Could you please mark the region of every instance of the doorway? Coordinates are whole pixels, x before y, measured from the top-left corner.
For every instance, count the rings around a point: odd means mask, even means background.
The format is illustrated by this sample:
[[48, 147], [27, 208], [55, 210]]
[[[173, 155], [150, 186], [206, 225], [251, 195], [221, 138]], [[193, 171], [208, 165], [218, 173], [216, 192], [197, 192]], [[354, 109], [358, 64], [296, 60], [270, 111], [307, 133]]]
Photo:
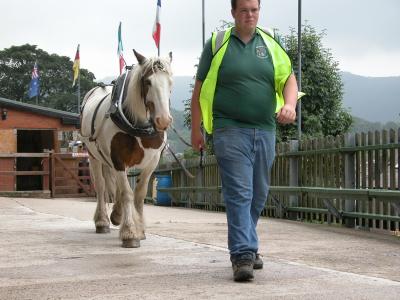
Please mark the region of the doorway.
[[[53, 130], [17, 130], [17, 153], [42, 153], [46, 149], [50, 150], [54, 148], [54, 137]], [[22, 191], [43, 190], [43, 177], [40, 175], [18, 175], [16, 179], [16, 191]], [[16, 171], [43, 171], [42, 160], [41, 158], [33, 157], [17, 157], [16, 162]]]

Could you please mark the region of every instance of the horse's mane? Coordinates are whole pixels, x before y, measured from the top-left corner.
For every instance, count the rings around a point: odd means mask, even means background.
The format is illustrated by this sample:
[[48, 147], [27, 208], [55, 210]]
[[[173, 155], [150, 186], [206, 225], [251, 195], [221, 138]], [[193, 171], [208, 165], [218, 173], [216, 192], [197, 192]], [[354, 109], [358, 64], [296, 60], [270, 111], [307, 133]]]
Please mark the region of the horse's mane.
[[147, 114], [146, 109], [143, 104], [141, 97], [141, 78], [150, 74], [160, 72], [164, 72], [168, 74], [168, 76], [172, 77], [172, 72], [170, 64], [170, 60], [166, 58], [152, 57], [148, 58], [141, 64], [134, 66], [128, 88], [127, 100], [130, 98], [132, 101], [124, 101], [124, 107], [127, 108], [127, 112], [130, 118], [136, 121], [141, 122], [145, 122], [147, 119]]
[[169, 76], [172, 76], [172, 73], [170, 65], [170, 61], [166, 58], [152, 57], [153, 58], [148, 58], [141, 66], [143, 76], [149, 72], [155, 73], [158, 71], [166, 72]]

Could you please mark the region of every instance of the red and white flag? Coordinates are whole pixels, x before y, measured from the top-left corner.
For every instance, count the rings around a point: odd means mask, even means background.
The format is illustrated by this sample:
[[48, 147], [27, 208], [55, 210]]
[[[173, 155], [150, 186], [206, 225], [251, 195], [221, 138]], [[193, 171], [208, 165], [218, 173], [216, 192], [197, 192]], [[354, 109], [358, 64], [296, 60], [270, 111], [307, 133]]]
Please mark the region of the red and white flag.
[[161, 0], [157, 0], [157, 9], [155, 23], [154, 23], [152, 35], [154, 40], [157, 47], [159, 49], [161, 30], [160, 18], [161, 8]]

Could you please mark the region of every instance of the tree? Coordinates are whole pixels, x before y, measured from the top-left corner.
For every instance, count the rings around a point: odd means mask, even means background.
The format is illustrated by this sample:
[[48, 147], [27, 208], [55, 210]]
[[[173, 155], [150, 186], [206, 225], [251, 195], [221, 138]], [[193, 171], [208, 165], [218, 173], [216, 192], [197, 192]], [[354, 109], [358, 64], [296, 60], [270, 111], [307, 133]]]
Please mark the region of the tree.
[[[40, 87], [39, 104], [48, 107], [73, 112], [77, 112], [77, 104], [76, 87], [72, 88], [72, 62], [69, 57], [50, 54], [34, 45], [25, 44], [21, 46], [14, 46], [0, 51], [0, 96], [9, 99], [31, 103], [35, 103], [36, 99], [28, 99], [27, 92], [31, 78], [31, 74], [34, 63], [38, 62], [40, 78]], [[83, 95], [96, 85], [94, 74], [85, 69], [80, 69], [80, 75], [81, 95]]]
[[[303, 26], [302, 35], [302, 91], [307, 94], [302, 99], [302, 132], [305, 137], [332, 136], [338, 135], [347, 132], [352, 123], [352, 116], [342, 107], [343, 87], [337, 63], [328, 49], [323, 47], [322, 40], [325, 35], [325, 31], [318, 34], [312, 26], [307, 24]], [[292, 28], [290, 34], [283, 38], [283, 42], [288, 54], [293, 62], [293, 68], [297, 77], [298, 63], [298, 45], [297, 32]], [[285, 140], [297, 137], [297, 132], [296, 125], [278, 125], [277, 140]]]

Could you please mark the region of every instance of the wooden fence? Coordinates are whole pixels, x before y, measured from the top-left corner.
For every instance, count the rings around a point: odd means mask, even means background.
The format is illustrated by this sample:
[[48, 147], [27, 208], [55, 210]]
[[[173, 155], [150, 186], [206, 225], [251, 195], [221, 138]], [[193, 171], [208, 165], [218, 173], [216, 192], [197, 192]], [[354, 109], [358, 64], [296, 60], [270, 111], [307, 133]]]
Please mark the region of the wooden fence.
[[[400, 129], [392, 130], [352, 134], [344, 136], [331, 137], [277, 144], [277, 154], [272, 172], [271, 189], [263, 214], [267, 216], [345, 225], [349, 227], [359, 227], [369, 229], [377, 229], [399, 234], [400, 192], [399, 180], [400, 174], [399, 164], [400, 158]], [[205, 159], [204, 166], [200, 168], [199, 159], [185, 160], [185, 165], [195, 175], [195, 179], [187, 178], [175, 163], [161, 165], [156, 172], [171, 174], [173, 186], [157, 190], [171, 194], [173, 205], [207, 209], [217, 211], [224, 210], [224, 204], [221, 193], [221, 184], [215, 158], [211, 155]]]
[[46, 153], [20, 153], [0, 154], [0, 194], [7, 195], [33, 195], [40, 194], [51, 197], [93, 197], [95, 194], [90, 175], [88, 157], [88, 153], [57, 153], [50, 152]]
[[95, 193], [91, 178], [88, 157], [89, 157], [87, 153], [51, 153], [51, 187], [52, 197], [56, 198], [59, 197], [94, 197]]
[[[50, 178], [50, 153], [10, 153], [8, 154], [0, 153], [0, 192], [13, 192], [20, 189], [21, 182], [25, 184], [23, 190], [29, 189], [29, 184], [34, 186], [34, 189], [49, 192]], [[31, 179], [33, 178], [27, 185], [26, 179]], [[26, 164], [27, 161], [31, 163]]]

